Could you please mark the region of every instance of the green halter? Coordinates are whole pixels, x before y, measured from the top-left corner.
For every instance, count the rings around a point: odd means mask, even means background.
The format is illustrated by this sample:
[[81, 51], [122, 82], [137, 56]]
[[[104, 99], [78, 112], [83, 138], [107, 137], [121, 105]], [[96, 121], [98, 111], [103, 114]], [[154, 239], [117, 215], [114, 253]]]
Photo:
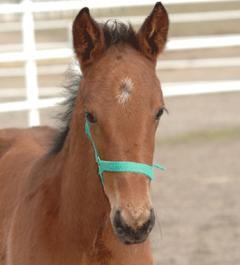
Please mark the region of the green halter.
[[150, 178], [151, 181], [154, 180], [153, 170], [153, 166], [163, 171], [165, 170], [165, 167], [161, 165], [157, 164], [153, 164], [152, 166], [142, 163], [133, 162], [125, 161], [109, 161], [101, 160], [98, 154], [98, 152], [95, 144], [90, 131], [90, 124], [88, 120], [86, 118], [85, 127], [85, 132], [92, 144], [94, 150], [95, 158], [96, 162], [98, 166], [98, 173], [100, 177], [102, 184], [104, 183], [104, 178], [103, 174], [105, 171], [114, 172], [131, 172], [136, 173], [143, 174]]

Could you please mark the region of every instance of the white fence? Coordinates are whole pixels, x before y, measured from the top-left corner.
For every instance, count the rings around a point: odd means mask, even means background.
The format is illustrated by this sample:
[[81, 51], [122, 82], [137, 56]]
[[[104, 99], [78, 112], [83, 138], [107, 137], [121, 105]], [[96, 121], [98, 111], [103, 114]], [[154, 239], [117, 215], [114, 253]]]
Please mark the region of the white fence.
[[[84, 0], [76, 1], [71, 1], [31, 2], [31, 0], [24, 0], [19, 4], [0, 4], [0, 14], [9, 14], [18, 13], [22, 14], [22, 21], [23, 51], [15, 52], [0, 53], [0, 62], [16, 62], [20, 61], [25, 63], [25, 68], [24, 73], [27, 99], [20, 102], [8, 102], [0, 104], [0, 112], [4, 112], [25, 110], [29, 110], [29, 125], [31, 126], [40, 124], [39, 113], [39, 109], [54, 106], [63, 99], [57, 98], [39, 99], [39, 94], [37, 78], [38, 73], [36, 61], [41, 60], [55, 58], [68, 58], [72, 56], [72, 50], [69, 48], [65, 48], [37, 50], [35, 38], [33, 13], [73, 10], [78, 10], [85, 6], [92, 8], [100, 8], [126, 6], [153, 5], [155, 1], [136, 1], [131, 0], [111, 1], [88, 1]], [[167, 50], [192, 49], [199, 49], [236, 46], [240, 46], [240, 34], [234, 34], [225, 36], [219, 36], [171, 38], [167, 46]], [[203, 82], [195, 84], [189, 83], [169, 83], [163, 85], [163, 91], [166, 96], [216, 92], [233, 91], [240, 91], [240, 80], [226, 81]], [[203, 67], [228, 66], [232, 67], [236, 66], [240, 66], [240, 57], [236, 58], [220, 58], [189, 60], [162, 61], [158, 64], [158, 68], [169, 69], [181, 69], [187, 67]], [[230, 11], [206, 12], [191, 14], [176, 14], [171, 16], [171, 20], [176, 23], [186, 21], [190, 21], [214, 20], [220, 16], [224, 19], [240, 18], [240, 12], [235, 10]], [[224, 2], [224, 0], [199, 0], [195, 1], [187, 0], [167, 0], [162, 2], [169, 5], [178, 4], [209, 2]], [[135, 22], [142, 21], [144, 18], [135, 17]], [[49, 24], [47, 22], [44, 27], [51, 25], [54, 27], [54, 21]], [[0, 71], [0, 76], [5, 74]], [[240, 0], [231, 0], [236, 2]]]

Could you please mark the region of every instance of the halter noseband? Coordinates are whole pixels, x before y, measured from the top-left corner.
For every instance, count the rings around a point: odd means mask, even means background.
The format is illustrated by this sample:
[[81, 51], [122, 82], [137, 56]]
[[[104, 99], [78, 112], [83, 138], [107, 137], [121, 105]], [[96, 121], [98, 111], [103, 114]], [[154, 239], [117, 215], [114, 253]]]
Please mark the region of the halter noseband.
[[104, 178], [103, 174], [105, 171], [112, 172], [131, 172], [136, 173], [143, 174], [150, 178], [151, 181], [154, 180], [153, 167], [157, 168], [163, 171], [165, 170], [165, 167], [161, 165], [157, 164], [153, 164], [152, 166], [142, 163], [126, 161], [111, 161], [101, 160], [98, 154], [98, 152], [90, 131], [90, 124], [88, 120], [86, 118], [85, 127], [85, 132], [91, 143], [94, 150], [95, 158], [96, 162], [98, 166], [98, 173], [100, 177], [102, 184], [104, 183]]

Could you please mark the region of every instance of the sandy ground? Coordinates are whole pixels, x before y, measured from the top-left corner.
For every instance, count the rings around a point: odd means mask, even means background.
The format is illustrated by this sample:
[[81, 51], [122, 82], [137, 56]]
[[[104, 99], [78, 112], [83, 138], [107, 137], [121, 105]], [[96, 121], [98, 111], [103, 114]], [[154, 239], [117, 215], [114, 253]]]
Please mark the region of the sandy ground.
[[[239, 119], [240, 107], [239, 103], [240, 93], [231, 94], [223, 94], [193, 97], [168, 98], [168, 106], [173, 112], [164, 120], [159, 132], [156, 154], [156, 161], [166, 164], [167, 170], [156, 178], [152, 190], [154, 205], [159, 219], [152, 234], [152, 243], [156, 265], [240, 265], [240, 160], [240, 124]], [[194, 107], [194, 112], [190, 107]]]
[[182, 265], [186, 264], [197, 265], [236, 265], [240, 264], [240, 202], [239, 198], [240, 186], [240, 166], [239, 162], [240, 148], [240, 136], [219, 137], [219, 139], [190, 141], [190, 143], [179, 142], [171, 145], [163, 144], [159, 150], [161, 150], [161, 162], [167, 165], [167, 171], [153, 183], [153, 200], [158, 217], [158, 221], [155, 229], [152, 235], [153, 247], [157, 265]]

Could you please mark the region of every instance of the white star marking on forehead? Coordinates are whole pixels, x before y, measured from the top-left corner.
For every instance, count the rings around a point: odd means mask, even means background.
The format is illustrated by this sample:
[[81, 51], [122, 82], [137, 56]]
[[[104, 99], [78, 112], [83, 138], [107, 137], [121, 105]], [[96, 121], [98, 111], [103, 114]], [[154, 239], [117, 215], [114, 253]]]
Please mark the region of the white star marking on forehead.
[[120, 88], [121, 92], [120, 93], [117, 97], [119, 105], [120, 104], [125, 104], [129, 99], [132, 92], [132, 90], [134, 86], [133, 81], [128, 77], [124, 78], [121, 82]]

